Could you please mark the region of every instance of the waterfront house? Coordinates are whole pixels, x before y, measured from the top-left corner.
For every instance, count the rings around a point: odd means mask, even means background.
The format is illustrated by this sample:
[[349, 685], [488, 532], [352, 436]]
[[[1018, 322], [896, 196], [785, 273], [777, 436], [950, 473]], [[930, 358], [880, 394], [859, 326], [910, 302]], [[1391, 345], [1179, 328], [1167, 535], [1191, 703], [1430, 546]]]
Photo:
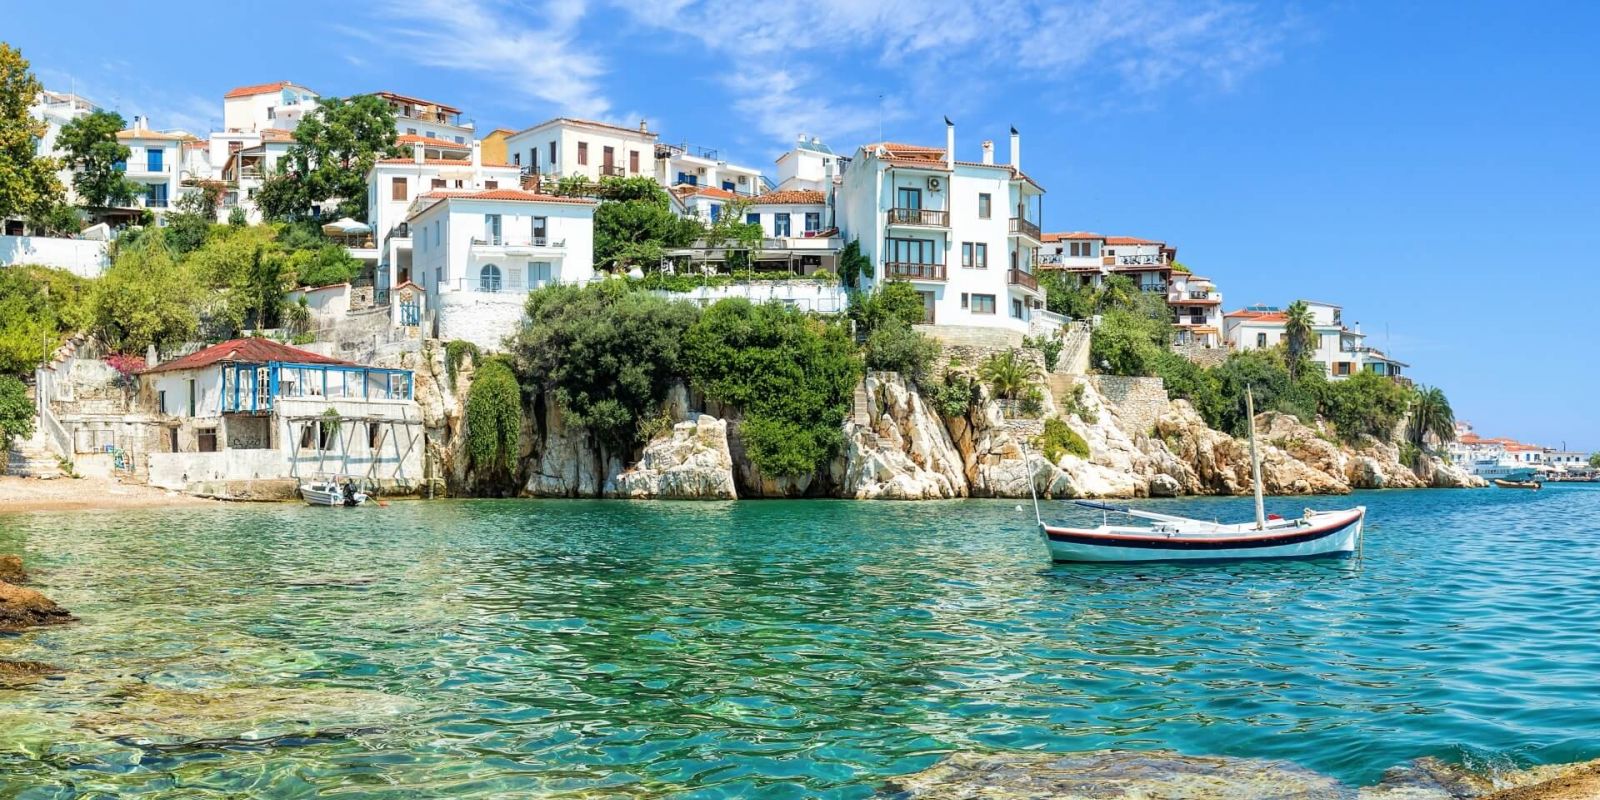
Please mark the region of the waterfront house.
[[[1310, 313], [1312, 334], [1310, 359], [1324, 368], [1330, 380], [1343, 380], [1363, 370], [1409, 384], [1411, 380], [1402, 374], [1410, 366], [1365, 343], [1365, 337], [1358, 325], [1354, 328], [1344, 325], [1341, 307], [1330, 303], [1305, 301]], [[1224, 335], [1229, 348], [1237, 350], [1267, 349], [1278, 346], [1286, 337], [1287, 314], [1280, 307], [1256, 305], [1224, 314]]]
[[437, 190], [422, 195], [414, 202], [406, 222], [412, 245], [410, 279], [421, 285], [432, 320], [422, 320], [423, 333], [445, 339], [464, 339], [488, 350], [498, 350], [504, 337], [516, 331], [522, 320], [527, 291], [554, 283], [583, 284], [593, 279], [593, 219], [597, 202], [588, 199], [545, 195], [517, 189]]
[[146, 455], [150, 483], [167, 488], [194, 492], [198, 487], [240, 481], [299, 481], [327, 473], [355, 476], [388, 486], [414, 487], [422, 481], [423, 435], [420, 409], [414, 400], [414, 381], [411, 371], [362, 366], [261, 338], [230, 340], [144, 370], [138, 376], [138, 404], [158, 429], [153, 450]]
[[1033, 273], [1042, 241], [1038, 222], [1044, 190], [1020, 169], [1020, 137], [1012, 131], [1009, 163], [995, 163], [992, 142], [983, 142], [980, 161], [957, 160], [955, 125], [947, 124], [944, 148], [892, 143], [862, 145], [844, 171], [837, 198], [838, 222], [846, 240], [854, 239], [874, 265], [874, 276], [862, 282], [867, 288], [885, 281], [909, 281], [924, 299], [924, 323], [947, 329], [974, 328], [1027, 333], [1035, 320], [1053, 328], [1060, 320], [1043, 312], [1044, 295]]
[[[394, 111], [398, 144], [402, 146], [418, 143], [463, 157], [476, 136], [474, 123], [461, 120], [461, 110], [445, 104], [381, 90], [373, 95], [384, 102]], [[429, 152], [429, 157], [448, 157]]]
[[319, 95], [306, 87], [289, 81], [278, 81], [268, 83], [236, 87], [223, 95], [224, 110], [223, 127], [225, 131], [251, 132], [269, 129], [293, 130], [305, 116], [318, 106]]
[[765, 191], [765, 182], [758, 169], [735, 164], [721, 158], [718, 150], [686, 143], [674, 144], [657, 142], [653, 148], [654, 162], [654, 176], [659, 184], [669, 188], [684, 187], [715, 188], [737, 197], [752, 197]]
[[1180, 347], [1193, 346], [1204, 348], [1221, 348], [1223, 344], [1222, 296], [1211, 279], [1176, 269], [1170, 276], [1167, 298], [1174, 315], [1174, 344]]

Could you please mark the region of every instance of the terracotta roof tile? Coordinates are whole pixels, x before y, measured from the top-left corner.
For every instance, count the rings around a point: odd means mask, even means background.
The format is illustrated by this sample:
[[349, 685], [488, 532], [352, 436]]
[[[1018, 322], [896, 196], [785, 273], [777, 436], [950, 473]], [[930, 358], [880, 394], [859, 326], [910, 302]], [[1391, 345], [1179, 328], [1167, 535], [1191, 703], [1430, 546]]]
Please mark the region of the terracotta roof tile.
[[278, 81], [270, 83], [244, 86], [235, 88], [224, 94], [224, 99], [230, 99], [264, 94], [281, 90], [286, 87], [297, 85], [289, 81]]
[[445, 149], [470, 150], [472, 146], [468, 143], [459, 143], [434, 137], [429, 137], [411, 134], [401, 134], [396, 136], [396, 143], [401, 145], [420, 144], [425, 146], [440, 147]]
[[116, 138], [121, 139], [142, 139], [186, 141], [196, 138], [187, 134], [171, 133], [153, 130], [129, 130], [117, 131]]
[[641, 131], [637, 128], [633, 128], [597, 121], [578, 118], [558, 117], [537, 124], [524, 129], [518, 133], [530, 131], [549, 125], [559, 123], [572, 124], [602, 128], [649, 138], [655, 138], [658, 133], [651, 131]]
[[482, 191], [470, 190], [437, 190], [426, 193], [422, 197], [434, 199], [504, 200], [512, 201], [558, 203], [591, 206], [598, 205], [597, 201], [583, 198], [543, 194], [515, 189], [495, 189]]
[[811, 190], [781, 190], [771, 192], [752, 198], [749, 204], [756, 205], [807, 204], [825, 204], [825, 197], [821, 191]]
[[333, 358], [279, 343], [265, 338], [254, 337], [230, 340], [145, 370], [142, 374], [203, 368], [220, 362], [266, 363], [274, 361], [287, 363], [353, 365], [353, 362]]
[[1043, 233], [1040, 241], [1049, 242], [1057, 242], [1067, 240], [1091, 240], [1104, 239], [1105, 237], [1099, 234], [1082, 231], [1078, 232]]
[[[430, 165], [465, 166], [471, 167], [470, 159], [457, 159], [425, 158], [422, 163]], [[400, 157], [378, 159], [377, 163], [386, 164], [402, 164], [415, 163], [414, 158]], [[483, 162], [480, 166], [494, 168], [515, 168], [513, 164]]]
[[445, 104], [387, 91], [380, 91], [373, 94], [379, 97], [422, 106], [432, 106], [446, 112], [460, 114], [460, 109]]
[[1109, 236], [1104, 238], [1107, 245], [1140, 245], [1151, 244], [1160, 245], [1165, 243], [1154, 240], [1149, 240], [1135, 237], [1119, 236]]

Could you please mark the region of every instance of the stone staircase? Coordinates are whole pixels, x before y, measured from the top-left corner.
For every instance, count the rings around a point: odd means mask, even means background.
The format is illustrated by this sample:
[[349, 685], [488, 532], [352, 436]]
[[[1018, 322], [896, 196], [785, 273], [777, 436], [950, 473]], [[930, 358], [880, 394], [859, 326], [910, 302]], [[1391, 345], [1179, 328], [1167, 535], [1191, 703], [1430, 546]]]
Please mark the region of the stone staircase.
[[43, 479], [52, 479], [64, 476], [58, 456], [37, 437], [27, 440], [15, 440], [7, 452], [6, 475]]
[[1090, 339], [1091, 334], [1088, 324], [1082, 321], [1075, 321], [1070, 323], [1063, 338], [1064, 345], [1057, 362], [1055, 373], [1074, 374], [1085, 374], [1088, 370]]
[[852, 419], [858, 425], [870, 428], [873, 422], [873, 404], [866, 390], [866, 383], [864, 379], [857, 384], [854, 391], [852, 409]]

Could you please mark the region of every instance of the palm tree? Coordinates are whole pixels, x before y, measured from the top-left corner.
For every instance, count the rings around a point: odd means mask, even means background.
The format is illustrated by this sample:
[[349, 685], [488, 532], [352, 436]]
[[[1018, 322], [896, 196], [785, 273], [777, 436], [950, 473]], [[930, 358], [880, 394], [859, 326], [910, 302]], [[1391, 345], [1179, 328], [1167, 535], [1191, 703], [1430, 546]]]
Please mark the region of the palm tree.
[[1441, 443], [1451, 442], [1455, 437], [1455, 421], [1453, 411], [1445, 394], [1437, 387], [1418, 386], [1412, 400], [1409, 430], [1411, 442], [1421, 449], [1430, 433]]
[[1296, 300], [1285, 311], [1285, 339], [1287, 347], [1287, 365], [1291, 380], [1297, 379], [1300, 362], [1311, 349], [1314, 341], [1313, 319], [1307, 303], [1302, 300]]
[[1009, 350], [992, 354], [979, 365], [979, 375], [991, 388], [998, 397], [1011, 400], [1021, 397], [1030, 385], [1038, 381], [1040, 377], [1039, 367], [1032, 359], [1020, 357], [1018, 351]]

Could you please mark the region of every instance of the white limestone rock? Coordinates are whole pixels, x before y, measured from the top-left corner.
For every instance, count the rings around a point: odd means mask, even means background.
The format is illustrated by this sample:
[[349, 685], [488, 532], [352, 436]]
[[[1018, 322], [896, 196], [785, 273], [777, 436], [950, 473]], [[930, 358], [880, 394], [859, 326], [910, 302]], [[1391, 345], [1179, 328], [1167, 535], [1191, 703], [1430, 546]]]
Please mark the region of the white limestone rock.
[[725, 421], [701, 413], [693, 419], [677, 423], [670, 431], [657, 437], [647, 444], [640, 460], [634, 467], [616, 477], [612, 488], [607, 490], [608, 496], [636, 499], [729, 500], [736, 498], [732, 458], [729, 450], [727, 425]]
[[864, 387], [874, 419], [871, 425], [861, 425], [853, 420], [845, 421], [846, 450], [842, 480], [842, 495], [859, 499], [921, 500], [966, 497], [968, 484], [963, 473], [961, 454], [956, 450], [942, 421], [924, 402], [907, 380], [894, 373], [871, 373], [864, 380]]

